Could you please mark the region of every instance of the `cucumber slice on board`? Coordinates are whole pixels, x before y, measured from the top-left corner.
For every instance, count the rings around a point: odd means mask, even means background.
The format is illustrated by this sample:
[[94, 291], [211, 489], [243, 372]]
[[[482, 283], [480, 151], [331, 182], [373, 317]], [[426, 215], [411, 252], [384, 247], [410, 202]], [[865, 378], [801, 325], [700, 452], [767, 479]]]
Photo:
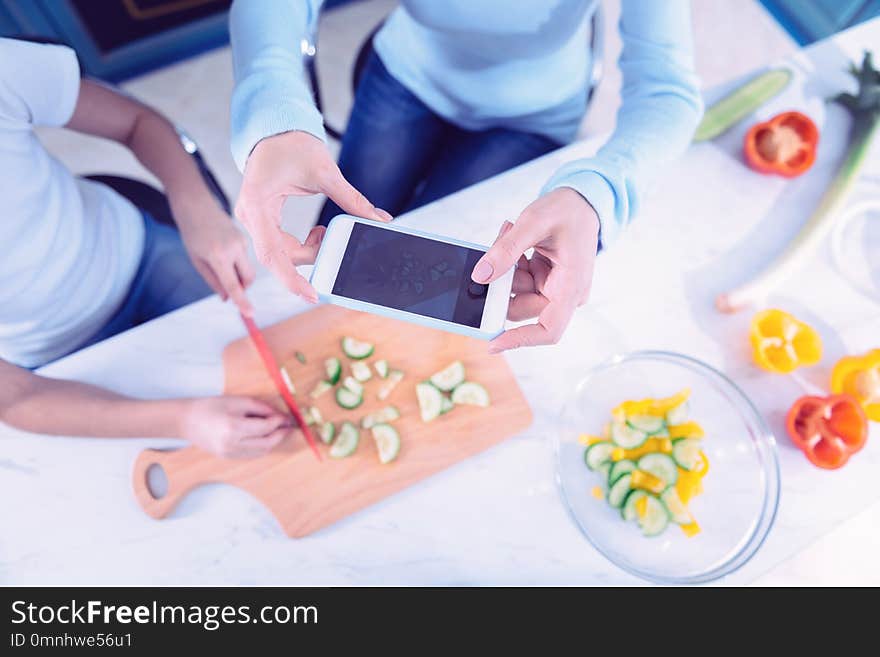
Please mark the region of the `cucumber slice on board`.
[[683, 525], [690, 524], [693, 520], [691, 515], [686, 506], [680, 498], [677, 491], [674, 486], [670, 486], [667, 490], [663, 492], [660, 499], [666, 507], [669, 514], [672, 519], [676, 524]]
[[369, 429], [378, 424], [391, 422], [400, 418], [400, 412], [396, 406], [389, 406], [372, 413], [364, 417], [361, 421], [361, 427], [364, 429]]
[[361, 360], [367, 358], [373, 354], [374, 350], [374, 344], [367, 342], [358, 340], [347, 336], [342, 338], [341, 344], [343, 353], [348, 357], [354, 360]]
[[372, 429], [372, 434], [378, 450], [380, 463], [386, 464], [396, 459], [401, 447], [401, 442], [399, 434], [395, 428], [389, 424], [385, 423], [376, 424]]
[[322, 441], [326, 444], [332, 443], [336, 431], [335, 426], [332, 422], [326, 422], [319, 428], [319, 435]]
[[611, 466], [608, 476], [608, 481], [611, 486], [616, 482], [618, 478], [635, 470], [637, 466], [634, 461], [627, 459], [619, 460]]
[[394, 370], [388, 373], [387, 380], [383, 382], [378, 392], [377, 396], [379, 400], [384, 400], [388, 398], [396, 387], [404, 377], [404, 373], [398, 370]]
[[465, 369], [462, 361], [455, 361], [445, 368], [431, 376], [428, 381], [442, 391], [447, 392], [451, 391], [465, 381]]
[[369, 365], [361, 361], [352, 362], [351, 368], [352, 374], [357, 381], [362, 383], [367, 381], [372, 378], [372, 372]]
[[348, 376], [342, 381], [342, 386], [347, 389], [354, 393], [362, 396], [364, 388], [361, 382], [357, 381], [354, 377]]
[[621, 508], [621, 514], [624, 520], [630, 521], [637, 519], [636, 502], [641, 498], [645, 497], [649, 494], [642, 490], [632, 490], [627, 496]]
[[340, 428], [338, 436], [332, 445], [329, 451], [329, 455], [333, 458], [343, 458], [351, 455], [357, 448], [359, 441], [360, 433], [356, 426], [350, 422], [343, 422]]
[[340, 379], [342, 371], [342, 365], [340, 359], [336, 357], [332, 357], [325, 360], [324, 364], [327, 377], [326, 381], [332, 385], [335, 385]]
[[610, 486], [607, 497], [609, 504], [615, 508], [620, 508], [623, 504], [630, 490], [630, 482], [632, 475], [628, 473], [621, 476]]
[[702, 457], [701, 452], [702, 440], [691, 438], [684, 438], [673, 441], [672, 457], [678, 466], [687, 471], [692, 471], [702, 463]]
[[627, 417], [626, 421], [629, 426], [634, 429], [639, 430], [649, 435], [655, 434], [661, 431], [665, 428], [665, 420], [661, 417], [650, 415], [635, 415]]
[[323, 424], [324, 420], [322, 415], [320, 411], [317, 407], [312, 406], [307, 411], [310, 416], [313, 420], [315, 424]]
[[423, 422], [430, 422], [437, 418], [442, 412], [443, 400], [443, 396], [442, 392], [430, 383], [423, 382], [416, 385], [416, 394], [419, 406], [421, 418]]
[[310, 399], [316, 399], [318, 398], [327, 392], [333, 389], [333, 385], [328, 381], [323, 380], [318, 382], [312, 390], [310, 394]]
[[443, 394], [443, 398], [441, 408], [441, 414], [447, 413], [453, 409], [454, 405], [449, 396]]
[[706, 110], [693, 138], [694, 143], [716, 138], [783, 90], [792, 79], [792, 72], [785, 68], [770, 70], [758, 75], [729, 93]]
[[348, 410], [355, 409], [363, 403], [363, 395], [356, 393], [345, 387], [341, 387], [336, 390], [335, 396], [337, 404], [341, 407]]
[[451, 401], [456, 405], [470, 405], [482, 407], [488, 407], [490, 404], [490, 397], [488, 392], [485, 387], [477, 383], [466, 381], [456, 386], [451, 395]]
[[675, 484], [678, 478], [678, 470], [675, 462], [670, 456], [660, 453], [650, 453], [641, 457], [637, 463], [638, 469], [648, 473], [662, 480], [668, 486]]
[[638, 429], [632, 427], [624, 423], [614, 422], [611, 426], [611, 438], [614, 443], [625, 449], [633, 449], [641, 446], [647, 439], [647, 433]]
[[667, 527], [670, 521], [670, 517], [665, 505], [658, 499], [652, 495], [648, 495], [644, 516], [635, 515], [644, 536], [656, 536], [662, 533]]
[[388, 377], [389, 371], [388, 361], [383, 359], [378, 361], [374, 362], [373, 367], [380, 378], [384, 379]]
[[611, 463], [611, 454], [614, 448], [611, 442], [596, 442], [585, 450], [584, 459], [588, 468], [592, 470], [598, 470], [600, 466], [606, 463]]

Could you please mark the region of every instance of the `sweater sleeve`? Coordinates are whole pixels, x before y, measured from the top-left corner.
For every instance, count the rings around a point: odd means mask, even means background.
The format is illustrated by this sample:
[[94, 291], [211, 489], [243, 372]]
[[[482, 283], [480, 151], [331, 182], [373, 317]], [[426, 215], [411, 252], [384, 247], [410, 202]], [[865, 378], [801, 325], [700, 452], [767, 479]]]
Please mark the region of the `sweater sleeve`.
[[600, 247], [608, 248], [638, 212], [641, 200], [653, 174], [682, 154], [689, 144], [702, 113], [702, 102], [694, 69], [689, 0], [667, 0], [663, 2], [645, 2], [641, 0], [623, 0], [620, 27], [623, 44], [619, 65], [623, 75], [622, 102], [613, 134], [595, 156], [570, 162], [561, 167], [544, 186], [542, 194], [560, 187], [569, 187], [581, 194], [594, 208], [600, 220]]
[[306, 131], [320, 139], [326, 140], [322, 117], [314, 103], [303, 63], [302, 43], [313, 34], [322, 0], [235, 0], [230, 11], [230, 33], [235, 81], [231, 104], [231, 150], [239, 170], [243, 172], [249, 155], [258, 142], [267, 137], [294, 130]]

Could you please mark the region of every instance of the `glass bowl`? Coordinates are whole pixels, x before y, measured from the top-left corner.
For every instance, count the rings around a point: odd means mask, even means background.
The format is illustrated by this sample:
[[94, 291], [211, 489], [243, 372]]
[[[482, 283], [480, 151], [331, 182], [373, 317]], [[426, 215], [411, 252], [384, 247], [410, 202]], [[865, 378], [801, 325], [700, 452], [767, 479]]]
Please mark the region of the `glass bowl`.
[[[591, 370], [565, 405], [556, 446], [557, 479], [563, 500], [577, 525], [592, 545], [614, 564], [633, 575], [661, 584], [702, 584], [728, 575], [747, 562], [760, 547], [774, 522], [780, 493], [780, 477], [775, 441], [761, 416], [743, 392], [727, 377], [704, 363], [684, 355], [655, 351], [643, 351], [617, 357]], [[702, 531], [690, 539], [673, 522], [660, 536], [644, 537], [635, 522], [624, 522], [619, 511], [590, 493], [596, 485], [605, 485], [604, 476], [587, 468], [583, 459], [585, 448], [578, 440], [579, 434], [599, 434], [615, 406], [626, 400], [669, 396], [686, 387], [690, 388], [690, 419], [700, 423], [707, 433], [702, 445], [709, 461], [709, 470], [703, 480], [703, 493], [691, 500], [689, 508]]]

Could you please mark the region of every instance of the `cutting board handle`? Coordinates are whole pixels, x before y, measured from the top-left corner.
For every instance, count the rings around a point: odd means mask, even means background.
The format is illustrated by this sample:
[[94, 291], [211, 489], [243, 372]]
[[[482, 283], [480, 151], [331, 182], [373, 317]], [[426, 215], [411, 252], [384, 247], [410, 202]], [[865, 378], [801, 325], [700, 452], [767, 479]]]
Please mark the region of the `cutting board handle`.
[[[149, 449], [141, 451], [134, 464], [132, 479], [135, 496], [143, 510], [150, 516], [156, 519], [164, 518], [191, 489], [193, 485], [182, 485], [180, 478], [174, 476], [175, 467], [168, 467], [182, 455], [188, 449], [178, 450], [158, 450]], [[167, 483], [167, 488], [164, 494], [160, 498], [155, 497], [149, 486], [148, 473], [152, 466], [160, 466], [164, 472]]]

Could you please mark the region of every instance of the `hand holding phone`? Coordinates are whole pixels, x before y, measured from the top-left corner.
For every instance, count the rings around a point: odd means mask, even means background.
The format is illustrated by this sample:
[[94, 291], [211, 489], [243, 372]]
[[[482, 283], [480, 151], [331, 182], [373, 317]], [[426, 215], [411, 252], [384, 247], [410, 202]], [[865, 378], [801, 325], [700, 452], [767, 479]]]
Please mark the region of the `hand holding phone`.
[[321, 299], [342, 306], [488, 340], [503, 332], [515, 269], [511, 265], [506, 272], [499, 271], [490, 284], [472, 280], [474, 267], [486, 253], [486, 247], [437, 236], [392, 224], [381, 224], [347, 215], [339, 215], [330, 222], [323, 240], [310, 281]]

